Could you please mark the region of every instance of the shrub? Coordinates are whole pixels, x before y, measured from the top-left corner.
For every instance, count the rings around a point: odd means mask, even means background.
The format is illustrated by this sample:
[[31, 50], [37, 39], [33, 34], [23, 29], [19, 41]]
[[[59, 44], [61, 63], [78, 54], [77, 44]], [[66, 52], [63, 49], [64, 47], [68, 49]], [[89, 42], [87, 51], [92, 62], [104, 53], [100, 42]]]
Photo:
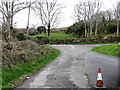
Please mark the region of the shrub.
[[22, 33], [18, 33], [17, 38], [18, 40], [23, 41], [21, 40], [26, 40], [26, 38], [24, 34]]
[[112, 33], [116, 33], [117, 27], [116, 23], [110, 22], [107, 24], [107, 32], [111, 34]]
[[38, 27], [37, 28], [38, 32], [41, 33], [43, 32], [44, 34], [46, 32], [46, 28], [44, 26], [40, 26]]
[[33, 28], [30, 28], [29, 31], [29, 35], [34, 35], [38, 34], [38, 33], [37, 29]]
[[74, 35], [79, 37], [83, 35], [84, 33], [84, 28], [85, 30], [84, 23], [83, 21], [79, 21], [81, 22], [74, 23], [72, 26], [68, 27], [68, 28], [65, 33], [71, 34], [75, 34]]

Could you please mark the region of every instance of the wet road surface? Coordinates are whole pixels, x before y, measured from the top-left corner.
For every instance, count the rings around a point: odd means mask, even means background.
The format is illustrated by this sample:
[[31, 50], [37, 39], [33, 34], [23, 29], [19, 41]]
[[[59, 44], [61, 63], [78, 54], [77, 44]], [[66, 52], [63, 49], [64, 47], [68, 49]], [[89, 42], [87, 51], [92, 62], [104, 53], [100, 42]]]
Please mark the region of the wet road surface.
[[98, 67], [101, 67], [102, 69], [104, 82], [107, 87], [115, 87], [117, 86], [118, 76], [118, 58], [116, 57], [112, 57], [97, 53], [91, 52], [90, 50], [94, 47], [100, 45], [53, 45], [51, 46], [61, 51], [61, 55], [55, 60], [48, 65], [42, 70], [39, 71], [39, 72], [28, 79], [17, 88], [90, 88], [90, 87], [95, 85], [97, 76], [97, 71]]

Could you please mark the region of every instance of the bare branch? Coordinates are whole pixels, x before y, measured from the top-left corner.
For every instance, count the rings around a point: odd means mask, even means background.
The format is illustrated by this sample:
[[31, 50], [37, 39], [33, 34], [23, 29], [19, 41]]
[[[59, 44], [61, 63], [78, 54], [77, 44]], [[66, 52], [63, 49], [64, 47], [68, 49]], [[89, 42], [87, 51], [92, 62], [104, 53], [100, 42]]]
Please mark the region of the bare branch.
[[33, 7], [33, 11], [35, 12], [35, 16], [36, 14], [40, 19], [42, 23], [42, 25], [46, 26], [46, 28], [47, 26], [49, 30], [52, 25], [53, 28], [56, 22], [57, 24], [59, 20], [62, 12], [61, 11], [63, 7], [62, 5], [57, 2], [57, 0], [50, 0], [52, 1], [46, 0], [38, 0], [34, 6]]

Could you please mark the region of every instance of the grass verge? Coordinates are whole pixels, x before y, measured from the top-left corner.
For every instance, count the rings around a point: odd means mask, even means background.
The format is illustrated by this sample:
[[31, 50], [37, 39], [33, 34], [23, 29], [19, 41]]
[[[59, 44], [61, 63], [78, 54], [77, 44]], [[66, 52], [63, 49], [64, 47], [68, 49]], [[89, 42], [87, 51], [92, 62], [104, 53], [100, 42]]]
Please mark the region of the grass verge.
[[118, 45], [116, 44], [113, 44], [109, 45], [104, 45], [93, 48], [92, 51], [98, 52], [104, 54], [112, 56], [118, 56]]
[[19, 65], [14, 68], [11, 69], [7, 68], [2, 69], [2, 88], [13, 88], [14, 86], [14, 84], [19, 83], [20, 79], [22, 79], [26, 74], [26, 76], [31, 74], [39, 70], [45, 66], [57, 57], [59, 56], [60, 52], [59, 51], [54, 49], [55, 50], [51, 50], [53, 51], [48, 55], [43, 56], [42, 58], [36, 59], [34, 61]]

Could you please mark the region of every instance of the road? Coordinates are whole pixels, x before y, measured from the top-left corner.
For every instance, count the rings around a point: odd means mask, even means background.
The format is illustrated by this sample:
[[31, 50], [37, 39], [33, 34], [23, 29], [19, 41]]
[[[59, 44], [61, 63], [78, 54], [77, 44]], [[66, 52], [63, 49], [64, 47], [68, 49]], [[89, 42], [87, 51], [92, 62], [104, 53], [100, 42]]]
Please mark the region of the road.
[[118, 87], [118, 78], [120, 77], [118, 73], [118, 57], [109, 56], [98, 53], [92, 52], [88, 52], [85, 57], [85, 61], [88, 73], [89, 80], [92, 85], [95, 86], [96, 82], [95, 83], [97, 75], [96, 71], [97, 73], [99, 66], [102, 70], [102, 74], [105, 87], [113, 88]]
[[[105, 85], [109, 86], [114, 85], [112, 86], [116, 86], [116, 84], [117, 78], [116, 80], [117, 74], [117, 68], [118, 66], [116, 58], [114, 61], [114, 57], [112, 58], [110, 57], [109, 59], [107, 56], [103, 55], [97, 53], [97, 54], [90, 51], [94, 46], [98, 46], [96, 45], [53, 45], [51, 46], [61, 51], [61, 55], [55, 60], [48, 65], [42, 70], [41, 70], [30, 78], [28, 79], [17, 88], [90, 88], [90, 87], [95, 85], [97, 74], [97, 68], [102, 66], [103, 73], [105, 82]], [[87, 79], [87, 75], [88, 73], [88, 77]], [[112, 84], [110, 83], [112, 80]], [[100, 55], [102, 56], [99, 56]], [[107, 71], [108, 70], [110, 71]]]

